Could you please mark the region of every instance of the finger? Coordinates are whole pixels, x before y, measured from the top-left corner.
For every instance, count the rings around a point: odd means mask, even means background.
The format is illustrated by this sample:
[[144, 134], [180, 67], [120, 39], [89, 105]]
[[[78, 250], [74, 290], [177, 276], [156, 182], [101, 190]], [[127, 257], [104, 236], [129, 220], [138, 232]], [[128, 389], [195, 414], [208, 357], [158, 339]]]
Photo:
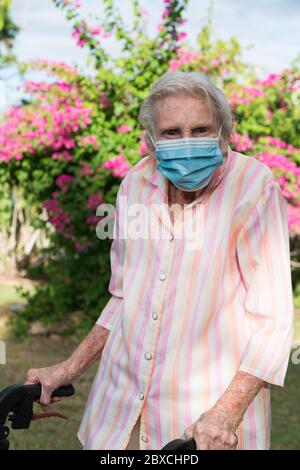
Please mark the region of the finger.
[[31, 384], [36, 383], [37, 375], [35, 371], [32, 368], [28, 370], [26, 376], [26, 382], [25, 380], [24, 384]]
[[231, 450], [235, 450], [237, 446], [238, 442], [238, 439], [236, 434], [231, 433], [231, 434], [224, 439], [224, 443], [226, 444], [226, 449]]
[[238, 442], [238, 438], [236, 434], [234, 434], [235, 439], [234, 439], [232, 447], [232, 450], [236, 450], [237, 448]]
[[39, 379], [38, 377], [34, 378], [29, 376], [29, 378], [27, 375], [26, 382], [25, 380], [24, 385], [31, 385], [35, 384], [40, 383]]
[[217, 437], [215, 435], [202, 433], [201, 434], [196, 432], [194, 437], [196, 441], [198, 441], [199, 450], [214, 450], [217, 442], [216, 441]]
[[[59, 397], [53, 396], [55, 397], [51, 397], [50, 400], [50, 404], [54, 402], [63, 400], [64, 397]], [[37, 403], [41, 404], [40, 399], [35, 399], [34, 401]]]
[[193, 431], [191, 429], [187, 429], [184, 433], [184, 435], [185, 439], [189, 439], [193, 438]]
[[50, 403], [50, 401], [52, 390], [48, 387], [42, 384], [42, 389], [40, 399], [40, 403], [43, 409], [48, 407]]
[[196, 444], [196, 450], [210, 450], [210, 448], [209, 443], [205, 440], [198, 440], [200, 439], [196, 440], [195, 438]]
[[50, 403], [51, 403], [63, 400], [63, 397], [51, 397]]

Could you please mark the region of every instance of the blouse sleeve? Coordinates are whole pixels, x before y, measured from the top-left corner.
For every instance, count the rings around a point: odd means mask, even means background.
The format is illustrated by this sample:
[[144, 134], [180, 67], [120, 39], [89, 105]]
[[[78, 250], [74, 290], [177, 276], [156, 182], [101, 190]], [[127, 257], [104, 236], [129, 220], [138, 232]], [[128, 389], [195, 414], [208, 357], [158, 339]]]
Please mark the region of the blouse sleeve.
[[126, 216], [124, 209], [125, 201], [126, 197], [124, 189], [124, 179], [120, 186], [117, 196], [113, 232], [113, 240], [111, 245], [110, 254], [111, 275], [108, 290], [111, 295], [111, 297], [101, 313], [96, 323], [97, 324], [109, 330], [111, 330], [113, 322], [122, 310], [123, 302], [123, 269], [125, 253], [125, 239], [124, 234], [122, 231], [122, 217]]
[[243, 353], [239, 369], [272, 384], [283, 386], [290, 354], [293, 336], [293, 320], [294, 312], [291, 276], [289, 236], [287, 218], [286, 202], [278, 182], [273, 178], [265, 187], [260, 198], [250, 213], [237, 238], [237, 256], [242, 278], [246, 291], [244, 303], [245, 310], [252, 332], [250, 339]]

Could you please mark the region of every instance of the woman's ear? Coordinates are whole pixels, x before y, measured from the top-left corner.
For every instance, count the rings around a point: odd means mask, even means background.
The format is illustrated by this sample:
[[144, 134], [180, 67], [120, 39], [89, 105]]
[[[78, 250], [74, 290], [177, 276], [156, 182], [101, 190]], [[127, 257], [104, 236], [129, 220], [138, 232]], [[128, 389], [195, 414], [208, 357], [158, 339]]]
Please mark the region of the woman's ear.
[[145, 130], [144, 136], [144, 140], [146, 144], [149, 155], [152, 155], [150, 156], [155, 157], [155, 148], [148, 133]]
[[153, 157], [155, 157], [155, 148], [154, 150], [153, 146], [149, 146], [147, 145], [149, 155]]

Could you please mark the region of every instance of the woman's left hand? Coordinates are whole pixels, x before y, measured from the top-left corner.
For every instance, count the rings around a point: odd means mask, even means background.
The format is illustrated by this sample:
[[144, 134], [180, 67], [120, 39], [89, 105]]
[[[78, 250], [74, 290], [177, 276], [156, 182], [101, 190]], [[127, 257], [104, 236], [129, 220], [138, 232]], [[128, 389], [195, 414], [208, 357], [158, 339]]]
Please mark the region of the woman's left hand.
[[197, 450], [236, 450], [238, 440], [230, 421], [225, 417], [223, 412], [219, 412], [216, 410], [210, 410], [200, 415], [202, 416], [183, 432], [186, 439], [194, 438], [196, 442]]

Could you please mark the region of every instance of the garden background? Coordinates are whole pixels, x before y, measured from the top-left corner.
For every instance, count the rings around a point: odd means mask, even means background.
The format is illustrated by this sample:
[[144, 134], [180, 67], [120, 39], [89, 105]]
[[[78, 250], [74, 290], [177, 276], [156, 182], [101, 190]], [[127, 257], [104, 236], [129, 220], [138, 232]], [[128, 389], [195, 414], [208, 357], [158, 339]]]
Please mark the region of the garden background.
[[[0, 337], [6, 341], [6, 365], [1, 365], [0, 390], [11, 383], [23, 382], [28, 368], [45, 366], [63, 360], [92, 326], [110, 297], [107, 289], [110, 276], [109, 251], [111, 240], [100, 240], [96, 235], [96, 226], [101, 219], [96, 212], [100, 203], [114, 203], [120, 182], [132, 166], [147, 153], [142, 131], [137, 122], [138, 109], [153, 82], [168, 70], [199, 70], [209, 75], [228, 97], [236, 122], [236, 132], [232, 137], [231, 145], [233, 149], [256, 158], [270, 167], [278, 180], [287, 203], [295, 313], [295, 333], [293, 349], [300, 345], [300, 56], [294, 58], [280, 70], [264, 72], [252, 61], [245, 60], [244, 50], [238, 37], [220, 39], [214, 27], [214, 13], [221, 1], [212, 2], [207, 9], [207, 2], [193, 1], [193, 16], [199, 18], [199, 30], [195, 41], [190, 41], [186, 13], [189, 6], [188, 0], [161, 0], [149, 3], [156, 8], [151, 13], [140, 0], [130, 0], [130, 14], [124, 15], [120, 1], [99, 0], [97, 9], [94, 1], [60, 0], [43, 0], [43, 4], [52, 4], [64, 17], [81, 59], [83, 51], [87, 60], [82, 64], [47, 59], [21, 60], [16, 53], [15, 44], [22, 32], [13, 16], [14, 1], [0, 0], [0, 86], [1, 97], [0, 148]], [[34, 432], [14, 432], [12, 445], [17, 449], [81, 448], [76, 439], [76, 431], [95, 369], [91, 368], [78, 382], [76, 398], [56, 405], [56, 409], [67, 408], [71, 417], [67, 424], [49, 420], [33, 423]], [[273, 415], [272, 448], [300, 449], [300, 416], [298, 402], [300, 382], [300, 367], [294, 359], [289, 366], [285, 389], [272, 388], [272, 403]], [[283, 3], [300, 17], [300, 3], [292, 1], [287, 2], [263, 0], [270, 5], [269, 14], [274, 13], [271, 4]], [[153, 28], [150, 21], [153, 16], [160, 19]], [[291, 48], [295, 49], [296, 38], [289, 37]], [[270, 57], [266, 57], [266, 63], [271, 66]], [[92, 7], [87, 15], [86, 6]], [[11, 83], [19, 85], [13, 90]]]

